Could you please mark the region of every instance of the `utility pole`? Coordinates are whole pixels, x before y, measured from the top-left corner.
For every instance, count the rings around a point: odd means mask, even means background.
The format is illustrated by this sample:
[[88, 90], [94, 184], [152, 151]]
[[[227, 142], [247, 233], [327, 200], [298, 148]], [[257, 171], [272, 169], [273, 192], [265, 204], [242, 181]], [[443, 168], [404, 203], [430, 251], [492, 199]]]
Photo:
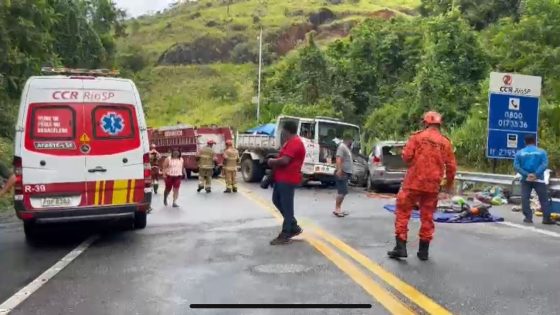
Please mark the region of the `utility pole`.
[[258, 80], [257, 109], [257, 123], [261, 122], [260, 121], [260, 108], [261, 88], [261, 82], [262, 62], [262, 47], [263, 33], [262, 26], [260, 30], [259, 43], [259, 55], [258, 76]]

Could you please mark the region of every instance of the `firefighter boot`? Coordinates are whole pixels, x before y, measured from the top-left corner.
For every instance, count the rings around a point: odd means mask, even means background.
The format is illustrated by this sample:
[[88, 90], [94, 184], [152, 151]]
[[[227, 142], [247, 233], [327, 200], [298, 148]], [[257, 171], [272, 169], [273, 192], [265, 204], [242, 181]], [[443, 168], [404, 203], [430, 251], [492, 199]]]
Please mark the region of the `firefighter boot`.
[[417, 257], [421, 260], [424, 261], [428, 260], [429, 252], [429, 246], [430, 242], [428, 241], [424, 241], [420, 240], [419, 247], [419, 249], [417, 253]]
[[236, 186], [233, 186], [233, 193], [237, 193], [237, 191], [238, 191]]
[[159, 185], [158, 184], [154, 184], [153, 186], [154, 192], [154, 194], [157, 194], [158, 189]]
[[224, 193], [231, 193], [232, 191], [229, 187], [225, 189], [227, 190], [224, 191]]
[[199, 185], [197, 189], [197, 192], [200, 192], [205, 188], [201, 185]]
[[212, 188], [208, 187], [205, 189], [206, 193], [211, 193], [211, 189]]
[[402, 240], [398, 237], [396, 237], [396, 244], [395, 248], [391, 251], [388, 251], [388, 256], [391, 258], [395, 259], [402, 258], [406, 258], [407, 256], [406, 241]]

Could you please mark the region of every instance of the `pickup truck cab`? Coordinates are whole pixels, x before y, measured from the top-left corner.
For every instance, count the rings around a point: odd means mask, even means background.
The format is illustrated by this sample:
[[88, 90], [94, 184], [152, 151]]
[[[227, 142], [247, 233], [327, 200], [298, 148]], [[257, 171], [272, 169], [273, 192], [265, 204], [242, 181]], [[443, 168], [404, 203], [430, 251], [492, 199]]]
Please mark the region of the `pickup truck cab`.
[[151, 200], [151, 178], [148, 152], [149, 148], [146, 123], [138, 91], [131, 80], [104, 76], [105, 72], [64, 69], [43, 69], [51, 75], [29, 77], [23, 91], [16, 126], [14, 168], [16, 179], [14, 201], [16, 214], [23, 222], [26, 236], [33, 238], [37, 224], [91, 220], [130, 219], [136, 228], [144, 228]]
[[237, 139], [237, 147], [241, 155], [241, 171], [243, 178], [246, 182], [258, 182], [263, 178], [266, 168], [265, 161], [269, 158], [276, 157], [284, 141], [281, 136], [282, 125], [287, 121], [295, 121], [298, 125], [298, 134], [305, 145], [306, 155], [302, 169], [304, 183], [310, 181], [319, 181], [325, 184], [335, 183], [336, 159], [336, 150], [346, 132], [354, 135], [353, 153], [357, 154], [360, 149], [360, 128], [356, 125], [344, 122], [334, 118], [322, 117], [309, 118], [285, 116], [279, 116], [275, 127], [263, 134], [258, 132], [238, 134]]

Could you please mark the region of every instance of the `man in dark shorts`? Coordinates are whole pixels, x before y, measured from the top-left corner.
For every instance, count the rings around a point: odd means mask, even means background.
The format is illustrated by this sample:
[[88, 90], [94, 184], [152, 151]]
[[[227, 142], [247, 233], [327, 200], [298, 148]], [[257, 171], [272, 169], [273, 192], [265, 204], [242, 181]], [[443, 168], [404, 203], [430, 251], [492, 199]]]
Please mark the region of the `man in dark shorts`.
[[280, 245], [289, 243], [290, 239], [304, 232], [298, 224], [294, 214], [294, 200], [295, 188], [301, 184], [302, 179], [301, 170], [305, 156], [305, 148], [303, 142], [297, 135], [297, 123], [293, 121], [288, 121], [284, 123], [282, 130], [282, 137], [285, 141], [279, 153], [278, 158], [268, 160], [268, 165], [273, 171], [274, 184], [272, 201], [284, 218], [281, 234], [269, 243], [272, 245]]
[[149, 153], [151, 168], [151, 173], [153, 189], [155, 194], [157, 194], [159, 185], [160, 168], [159, 167], [159, 160], [161, 157], [160, 153], [156, 150], [156, 145], [152, 143], [151, 148], [151, 149]]
[[348, 182], [351, 177], [353, 169], [353, 162], [351, 148], [353, 140], [353, 136], [351, 134], [345, 133], [343, 137], [343, 142], [338, 146], [336, 154], [336, 183], [337, 193], [334, 215], [338, 217], [343, 217], [349, 214], [348, 212], [342, 211], [341, 207], [345, 197], [348, 193]]

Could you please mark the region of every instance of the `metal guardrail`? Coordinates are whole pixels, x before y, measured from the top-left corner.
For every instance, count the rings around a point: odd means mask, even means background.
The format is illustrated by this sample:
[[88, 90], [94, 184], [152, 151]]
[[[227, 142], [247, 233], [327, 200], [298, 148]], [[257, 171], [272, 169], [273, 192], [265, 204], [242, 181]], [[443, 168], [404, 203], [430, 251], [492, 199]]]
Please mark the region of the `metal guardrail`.
[[[498, 185], [506, 185], [510, 186], [515, 184], [516, 180], [515, 176], [511, 175], [497, 174], [486, 173], [468, 172], [458, 172], [456, 178], [456, 182], [470, 182], [491, 184]], [[560, 178], [551, 178], [549, 184], [549, 190], [560, 191]]]

